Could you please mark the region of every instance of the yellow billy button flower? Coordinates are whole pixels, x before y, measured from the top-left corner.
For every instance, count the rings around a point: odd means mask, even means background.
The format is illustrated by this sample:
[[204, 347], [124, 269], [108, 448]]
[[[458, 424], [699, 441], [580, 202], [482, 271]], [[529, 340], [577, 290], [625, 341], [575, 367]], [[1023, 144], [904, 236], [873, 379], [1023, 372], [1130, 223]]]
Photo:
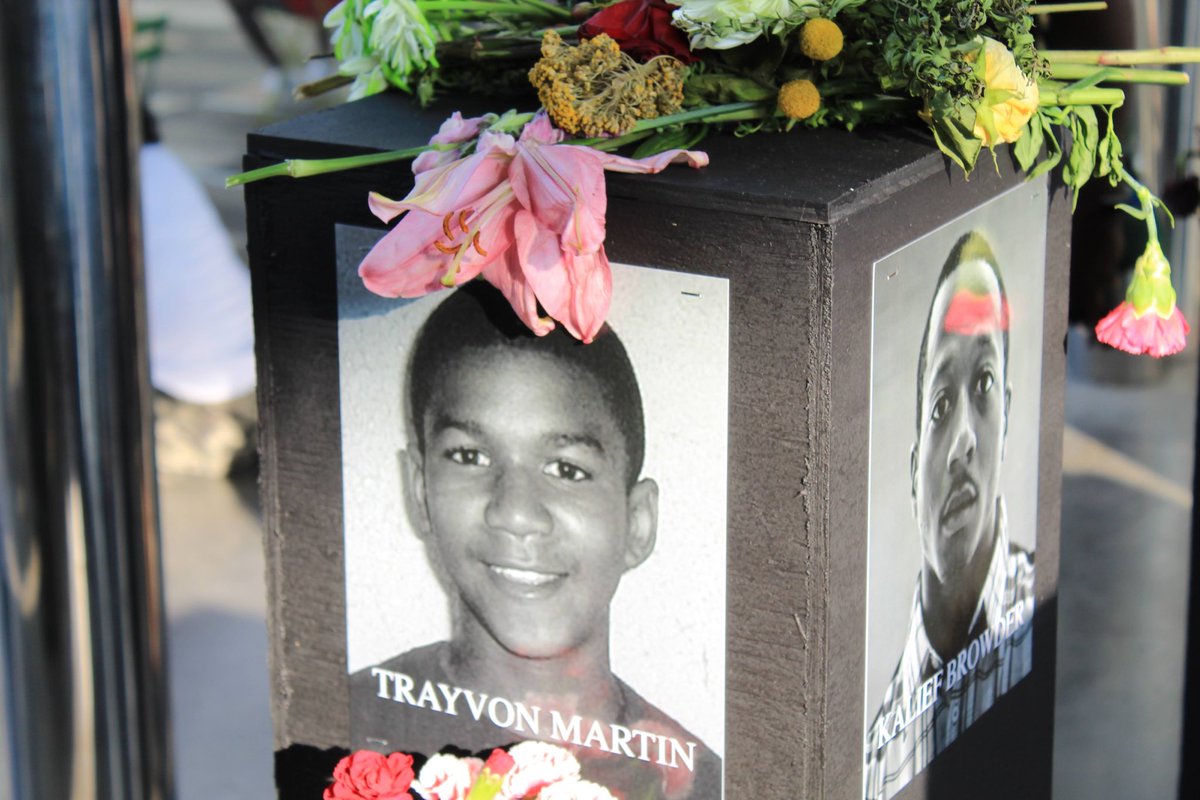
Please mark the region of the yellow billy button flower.
[[1020, 139], [1024, 127], [1037, 111], [1040, 95], [1036, 81], [1026, 76], [1016, 64], [1013, 54], [1001, 43], [989, 38], [984, 38], [977, 58], [983, 58], [982, 69], [985, 89], [983, 98], [976, 109], [976, 120], [973, 131], [975, 137], [981, 140], [985, 146], [992, 147], [1001, 142], [1012, 143]]
[[800, 31], [800, 47], [803, 54], [814, 61], [826, 61], [832, 59], [842, 51], [844, 42], [843, 34], [839, 26], [831, 20], [823, 18], [814, 18], [804, 24]]
[[820, 107], [821, 99], [819, 91], [813, 82], [805, 79], [798, 79], [785, 82], [778, 93], [777, 106], [780, 112], [791, 119], [802, 120], [814, 115]]

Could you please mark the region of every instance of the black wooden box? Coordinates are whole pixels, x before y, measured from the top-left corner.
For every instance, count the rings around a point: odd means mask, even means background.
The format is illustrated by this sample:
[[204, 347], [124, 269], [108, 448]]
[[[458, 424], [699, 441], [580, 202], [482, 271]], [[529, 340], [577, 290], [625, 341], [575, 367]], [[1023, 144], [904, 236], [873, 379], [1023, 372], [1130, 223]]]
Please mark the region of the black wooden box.
[[[670, 555], [646, 562], [678, 583], [644, 578], [633, 604], [689, 607], [671, 612], [645, 611], [642, 639], [631, 638], [621, 658], [648, 678], [629, 682], [649, 697], [657, 669], [663, 689], [693, 681], [665, 712], [682, 719], [723, 759], [725, 798], [862, 798], [882, 768], [899, 797], [1050, 797], [1069, 226], [1069, 199], [1044, 181], [1025, 184], [1001, 149], [966, 181], [915, 128], [707, 138], [708, 168], [672, 167], [657, 176], [608, 175], [607, 251], [611, 261], [668, 271], [664, 292], [694, 299], [714, 286], [716, 334], [698, 355], [652, 305], [640, 346], [668, 370], [716, 370], [685, 392], [711, 397], [701, 451], [692, 451], [686, 422], [654, 451], [682, 463], [673, 484], [660, 480], [663, 499], [694, 496], [679, 487], [703, 451], [724, 515], [706, 520], [720, 546], [690, 562], [685, 537], [694, 526], [659, 519], [659, 543]], [[258, 349], [263, 511], [265, 516], [278, 785], [284, 798], [317, 797], [337, 758], [352, 746], [350, 673], [362, 669], [348, 654], [347, 614], [380, 582], [346, 563], [351, 511], [347, 430], [371, 415], [346, 405], [347, 370], [395, 391], [401, 368], [344, 353], [347, 319], [381, 313], [397, 301], [366, 301], [352, 316], [343, 305], [358, 257], [386, 228], [367, 211], [368, 191], [401, 198], [412, 186], [407, 162], [403, 162], [301, 180], [275, 179], [249, 185], [246, 195]], [[423, 144], [450, 109], [418, 111], [404, 98], [386, 95], [269, 127], [249, 136], [246, 169], [290, 158], [327, 158]], [[926, 598], [919, 575], [929, 572], [953, 587], [956, 551], [977, 565], [981, 551], [930, 544], [976, 531], [997, 545], [958, 657], [930, 659], [920, 648], [941, 636], [913, 615]], [[971, 316], [971, 287], [957, 265], [990, 266], [1004, 290], [990, 323]], [[989, 357], [944, 358], [940, 342], [956, 337], [992, 344]], [[446, 600], [434, 591], [414, 607], [390, 624], [399, 628], [441, 610]], [[966, 287], [939, 306], [941, 273]], [[872, 768], [869, 741], [900, 748]], [[688, 650], [691, 634], [708, 641], [704, 665]], [[626, 269], [613, 278], [619, 300], [629, 275], [660, 275]], [[366, 497], [395, 476], [363, 477]], [[647, 398], [647, 438], [660, 415]], [[911, 655], [921, 673], [899, 681]]]

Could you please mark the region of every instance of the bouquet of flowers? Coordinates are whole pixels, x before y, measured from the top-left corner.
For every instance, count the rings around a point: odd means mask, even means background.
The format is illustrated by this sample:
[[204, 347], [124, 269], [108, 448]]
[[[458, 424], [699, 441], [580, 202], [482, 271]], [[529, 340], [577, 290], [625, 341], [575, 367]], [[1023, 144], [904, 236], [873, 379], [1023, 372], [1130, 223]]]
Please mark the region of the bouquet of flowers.
[[604, 786], [580, 779], [580, 765], [571, 753], [560, 747], [536, 741], [525, 741], [506, 750], [495, 749], [486, 760], [440, 753], [428, 759], [415, 775], [413, 757], [401, 752], [385, 755], [371, 751], [358, 751], [342, 759], [335, 768], [331, 785], [324, 792], [324, 800], [414, 800], [413, 795], [428, 800], [616, 800]]
[[1135, 202], [1118, 206], [1144, 223], [1149, 238], [1123, 303], [1096, 327], [1100, 340], [1129, 352], [1163, 356], [1183, 349], [1189, 328], [1176, 306], [1170, 270], [1157, 237], [1157, 217], [1171, 218], [1161, 201], [1126, 169], [1112, 117], [1124, 101], [1123, 83], [1185, 84], [1187, 73], [1147, 66], [1200, 61], [1200, 50], [1181, 48], [1111, 52], [1038, 50], [1034, 27], [1037, 15], [1104, 8], [1102, 1], [1035, 6], [1027, 0], [616, 0], [344, 0], [325, 17], [339, 71], [309, 91], [350, 83], [352, 100], [392, 87], [427, 103], [437, 94], [528, 92], [540, 108], [469, 118], [453, 115], [426, 147], [327, 161], [290, 161], [230, 178], [231, 185], [276, 175], [299, 176], [412, 157], [416, 188], [400, 201], [372, 194], [370, 207], [384, 222], [403, 217], [364, 261], [359, 272], [370, 289], [388, 296], [412, 297], [481, 277], [499, 287], [531, 330], [542, 334], [560, 323], [584, 342], [596, 335], [607, 313], [612, 281], [604, 251], [605, 171], [656, 172], [675, 162], [702, 168], [708, 156], [694, 149], [713, 128], [729, 128], [739, 136], [836, 125], [850, 129], [867, 122], [923, 121], [942, 152], [969, 175], [986, 147], [994, 161], [1004, 144], [1030, 179], [1056, 169], [1075, 194], [1092, 179], [1127, 186]]

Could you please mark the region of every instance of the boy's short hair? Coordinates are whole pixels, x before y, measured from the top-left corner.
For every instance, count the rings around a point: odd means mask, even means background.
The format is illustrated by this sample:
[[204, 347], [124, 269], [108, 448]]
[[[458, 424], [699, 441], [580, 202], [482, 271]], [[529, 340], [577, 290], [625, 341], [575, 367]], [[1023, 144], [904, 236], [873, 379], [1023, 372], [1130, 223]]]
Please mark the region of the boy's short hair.
[[419, 450], [425, 453], [424, 420], [444, 370], [466, 355], [497, 349], [543, 354], [554, 358], [594, 378], [623, 438], [627, 457], [626, 478], [630, 488], [637, 480], [643, 464], [645, 440], [642, 400], [635, 374], [624, 345], [607, 324], [590, 344], [582, 344], [559, 326], [545, 336], [536, 336], [520, 321], [503, 295], [489, 284], [477, 279], [457, 289], [433, 311], [418, 333], [407, 373], [407, 393], [409, 408]]

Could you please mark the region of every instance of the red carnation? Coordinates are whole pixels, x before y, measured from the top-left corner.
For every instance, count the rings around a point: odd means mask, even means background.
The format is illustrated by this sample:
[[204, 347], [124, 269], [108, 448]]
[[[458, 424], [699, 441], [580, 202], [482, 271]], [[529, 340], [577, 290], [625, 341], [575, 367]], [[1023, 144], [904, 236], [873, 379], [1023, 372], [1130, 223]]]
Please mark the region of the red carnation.
[[324, 800], [413, 800], [408, 791], [414, 777], [411, 756], [399, 752], [386, 756], [376, 752], [363, 750], [355, 752], [339, 761], [333, 773], [334, 783], [324, 790]]
[[655, 56], [668, 55], [674, 57], [687, 65], [699, 60], [690, 51], [686, 36], [671, 24], [671, 16], [675, 7], [664, 0], [623, 0], [598, 12], [582, 24], [578, 30], [579, 39], [589, 39], [605, 33], [618, 43], [620, 49], [639, 61], [647, 61]]

